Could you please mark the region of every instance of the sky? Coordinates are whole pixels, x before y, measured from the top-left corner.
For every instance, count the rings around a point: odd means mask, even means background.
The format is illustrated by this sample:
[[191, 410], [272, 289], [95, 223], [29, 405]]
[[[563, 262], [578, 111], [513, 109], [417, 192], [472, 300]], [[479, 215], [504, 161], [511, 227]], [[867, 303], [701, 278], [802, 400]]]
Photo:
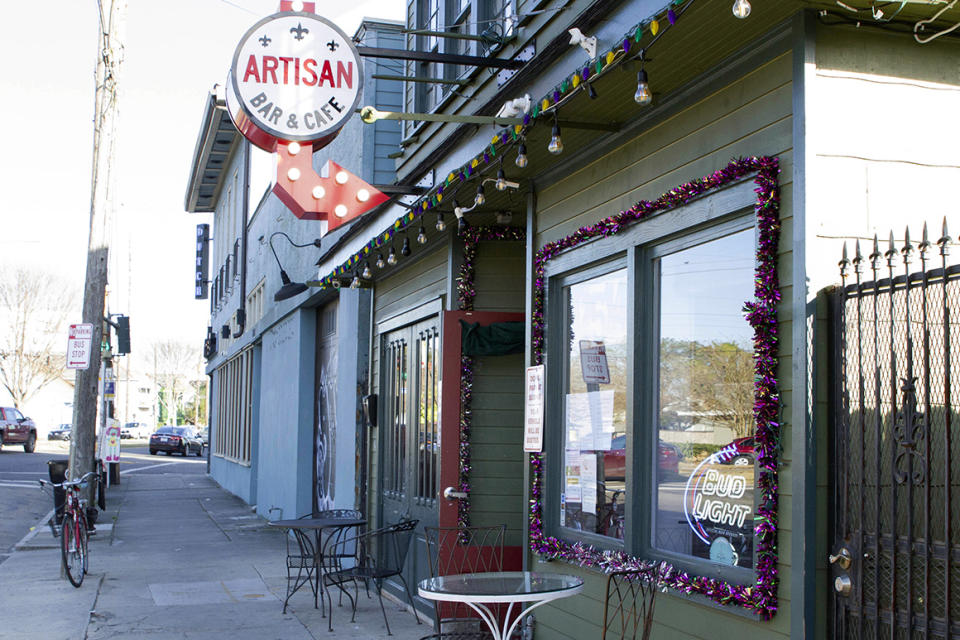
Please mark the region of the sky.
[[[133, 352], [159, 341], [180, 340], [202, 345], [209, 316], [209, 301], [193, 300], [195, 224], [210, 221], [210, 215], [184, 212], [184, 195], [206, 97], [215, 83], [224, 83], [236, 44], [251, 25], [278, 10], [279, 0], [128, 0], [123, 41], [125, 54], [120, 80], [120, 116], [114, 169], [117, 173], [108, 302], [110, 312], [130, 315]], [[88, 238], [94, 102], [94, 75], [98, 42], [97, 0], [51, 0], [42, 3], [4, 2], [0, 11], [5, 27], [0, 49], [9, 66], [0, 77], [0, 122], [5, 124], [0, 172], [0, 263], [40, 267], [68, 278], [82, 291]], [[403, 19], [404, 0], [357, 0], [349, 3], [320, 1], [316, 11], [337, 24], [350, 37], [364, 17]]]

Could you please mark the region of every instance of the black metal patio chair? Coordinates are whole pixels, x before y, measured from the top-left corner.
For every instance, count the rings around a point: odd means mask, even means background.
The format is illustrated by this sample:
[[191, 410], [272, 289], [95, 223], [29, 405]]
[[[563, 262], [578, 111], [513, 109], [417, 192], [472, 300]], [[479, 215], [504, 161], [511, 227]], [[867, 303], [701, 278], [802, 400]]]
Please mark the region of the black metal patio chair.
[[285, 613], [290, 597], [301, 587], [305, 584], [309, 584], [314, 597], [314, 606], [317, 607], [318, 595], [315, 574], [317, 567], [317, 549], [312, 532], [296, 529], [290, 529], [285, 536], [286, 547], [287, 591], [283, 606], [283, 613]]
[[[431, 577], [435, 577], [467, 573], [498, 572], [503, 570], [503, 548], [506, 525], [443, 528], [439, 527], [425, 527], [425, 540]], [[473, 610], [464, 603], [434, 601], [436, 633], [424, 637], [420, 640], [479, 640], [491, 637], [487, 627], [480, 618], [473, 614]]]
[[659, 571], [657, 567], [649, 567], [643, 569], [627, 570], [611, 572], [607, 578], [605, 594], [605, 605], [601, 640], [616, 638], [620, 640], [649, 640], [652, 626], [655, 598], [659, 582]]
[[[392, 635], [382, 599], [383, 582], [390, 577], [399, 577], [412, 605], [413, 595], [403, 575], [403, 569], [418, 520], [404, 520], [399, 523], [364, 533], [357, 534], [349, 528], [334, 530], [326, 541], [322, 557], [322, 578], [326, 587], [336, 586], [350, 600], [352, 609], [351, 622], [355, 622], [357, 581], [374, 582], [388, 635]], [[324, 589], [331, 611], [327, 628], [332, 632], [332, 601], [329, 589]], [[354, 595], [347, 589], [351, 582], [354, 586]], [[414, 606], [414, 613], [417, 624], [421, 623]]]

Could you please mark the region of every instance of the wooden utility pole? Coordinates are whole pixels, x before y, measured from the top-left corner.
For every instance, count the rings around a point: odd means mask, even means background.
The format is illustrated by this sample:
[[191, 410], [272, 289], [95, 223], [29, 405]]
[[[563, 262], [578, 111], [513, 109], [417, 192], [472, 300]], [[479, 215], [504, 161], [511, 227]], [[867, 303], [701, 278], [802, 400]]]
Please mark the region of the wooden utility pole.
[[[101, 368], [101, 346], [104, 336], [104, 321], [111, 217], [112, 207], [113, 168], [118, 106], [119, 75], [123, 56], [122, 31], [126, 0], [97, 0], [99, 19], [99, 32], [97, 56], [89, 238], [82, 315], [83, 322], [92, 324], [94, 329], [89, 369], [77, 371], [73, 409], [73, 434], [71, 441], [69, 466], [71, 478], [75, 479], [95, 468], [96, 422], [98, 403], [98, 379]], [[93, 505], [92, 484], [88, 498]]]

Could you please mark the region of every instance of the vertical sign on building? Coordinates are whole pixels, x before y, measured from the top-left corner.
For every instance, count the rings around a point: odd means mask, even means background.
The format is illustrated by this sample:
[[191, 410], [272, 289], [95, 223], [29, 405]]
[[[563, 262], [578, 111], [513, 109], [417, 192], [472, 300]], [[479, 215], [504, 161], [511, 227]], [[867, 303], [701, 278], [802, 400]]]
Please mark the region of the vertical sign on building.
[[209, 249], [209, 224], [198, 224], [196, 228], [196, 257], [195, 280], [195, 299], [207, 299], [208, 295], [208, 290], [207, 285], [209, 281], [208, 275]]
[[543, 438], [544, 400], [544, 365], [527, 367], [525, 378], [525, 418], [524, 451], [537, 453], [542, 452]]

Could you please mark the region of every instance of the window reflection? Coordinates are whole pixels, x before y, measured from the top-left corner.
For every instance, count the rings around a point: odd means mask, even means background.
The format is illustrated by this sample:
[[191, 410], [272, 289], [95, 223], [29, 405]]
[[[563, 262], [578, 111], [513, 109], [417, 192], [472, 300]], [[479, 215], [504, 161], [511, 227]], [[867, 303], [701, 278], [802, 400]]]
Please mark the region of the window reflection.
[[626, 413], [627, 358], [626, 269], [621, 269], [565, 288], [567, 338], [564, 407], [564, 475], [559, 519], [566, 527], [622, 539], [624, 534], [626, 459], [627, 442]]
[[754, 465], [753, 460], [753, 362], [752, 331], [742, 313], [743, 302], [753, 299], [754, 259], [754, 229], [750, 229], [661, 257], [657, 261], [659, 284], [659, 426], [658, 463], [654, 547], [710, 560], [723, 564], [753, 568]]

